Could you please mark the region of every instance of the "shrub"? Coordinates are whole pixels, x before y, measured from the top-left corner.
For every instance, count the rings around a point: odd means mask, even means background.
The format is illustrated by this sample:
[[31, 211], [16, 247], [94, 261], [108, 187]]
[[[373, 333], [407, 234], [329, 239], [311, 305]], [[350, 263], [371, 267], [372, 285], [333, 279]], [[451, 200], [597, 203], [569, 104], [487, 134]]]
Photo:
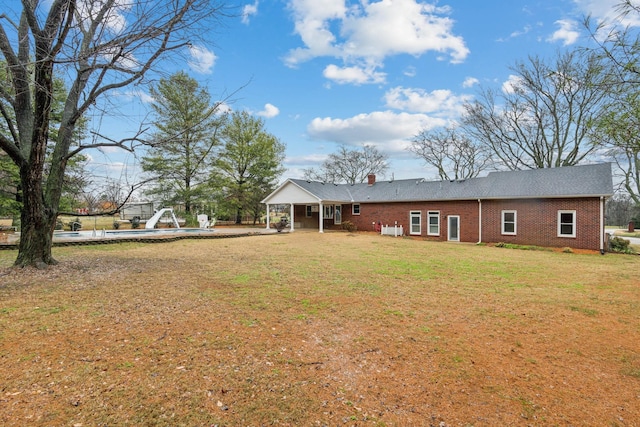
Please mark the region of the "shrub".
[[113, 222], [113, 229], [118, 230], [120, 226], [120, 222], [116, 220], [116, 221]]
[[132, 229], [136, 229], [139, 228], [140, 224], [140, 217], [136, 216], [134, 216], [131, 221], [131, 227]]
[[631, 241], [618, 237], [612, 237], [609, 241], [609, 249], [613, 252], [628, 253], [633, 253], [632, 249], [629, 246]]
[[341, 226], [343, 230], [346, 230], [350, 232], [353, 232], [357, 230], [357, 226], [353, 223], [350, 221], [344, 221]]

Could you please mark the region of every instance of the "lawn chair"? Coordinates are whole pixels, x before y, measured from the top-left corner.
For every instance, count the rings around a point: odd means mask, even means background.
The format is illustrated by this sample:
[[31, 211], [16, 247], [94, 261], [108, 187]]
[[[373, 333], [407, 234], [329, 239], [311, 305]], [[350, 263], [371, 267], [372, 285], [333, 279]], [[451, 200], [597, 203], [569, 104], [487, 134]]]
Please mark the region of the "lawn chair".
[[196, 216], [199, 224], [199, 228], [203, 228], [206, 229], [211, 227], [211, 223], [208, 218], [208, 215], [204, 214], [200, 214]]

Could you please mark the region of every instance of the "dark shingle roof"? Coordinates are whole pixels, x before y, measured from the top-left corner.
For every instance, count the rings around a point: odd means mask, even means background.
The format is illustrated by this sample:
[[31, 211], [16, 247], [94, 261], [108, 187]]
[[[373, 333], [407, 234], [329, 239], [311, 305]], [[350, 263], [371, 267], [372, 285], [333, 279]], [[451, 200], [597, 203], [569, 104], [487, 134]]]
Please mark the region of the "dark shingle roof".
[[499, 172], [493, 172], [484, 177], [455, 181], [427, 181], [423, 179], [416, 179], [385, 181], [377, 181], [374, 185], [362, 184], [333, 184], [295, 179], [289, 180], [324, 201], [343, 202], [379, 202], [482, 199], [585, 197], [611, 196], [613, 192], [611, 165], [607, 163], [599, 164], [531, 170]]

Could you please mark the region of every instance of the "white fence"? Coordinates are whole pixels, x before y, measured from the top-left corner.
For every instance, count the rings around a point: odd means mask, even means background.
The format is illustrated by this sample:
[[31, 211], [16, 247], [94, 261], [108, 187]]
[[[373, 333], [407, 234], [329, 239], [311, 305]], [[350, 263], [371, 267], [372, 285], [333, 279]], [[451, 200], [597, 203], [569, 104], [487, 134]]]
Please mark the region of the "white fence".
[[381, 228], [381, 235], [388, 235], [396, 237], [405, 235], [404, 234], [403, 225], [397, 225], [391, 226], [387, 225], [383, 225]]

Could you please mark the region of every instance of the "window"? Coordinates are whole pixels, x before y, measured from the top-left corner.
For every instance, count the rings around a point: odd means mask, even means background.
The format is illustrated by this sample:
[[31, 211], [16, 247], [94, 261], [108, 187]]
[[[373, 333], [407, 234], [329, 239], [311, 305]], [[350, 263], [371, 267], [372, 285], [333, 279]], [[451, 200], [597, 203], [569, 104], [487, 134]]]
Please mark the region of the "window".
[[360, 215], [360, 204], [353, 204], [352, 207], [352, 215]]
[[333, 219], [334, 213], [334, 206], [332, 205], [325, 205], [323, 208], [323, 218], [326, 219]]
[[428, 211], [428, 230], [427, 234], [433, 236], [440, 236], [440, 215], [439, 211]]
[[511, 210], [502, 210], [501, 229], [501, 233], [504, 235], [516, 235], [516, 231], [517, 211]]
[[558, 237], [576, 237], [576, 210], [562, 210], [558, 212]]
[[312, 206], [310, 205], [306, 205], [306, 217], [311, 217], [312, 215]]
[[415, 235], [420, 235], [421, 233], [421, 212], [419, 211], [411, 211], [410, 214], [410, 234]]

